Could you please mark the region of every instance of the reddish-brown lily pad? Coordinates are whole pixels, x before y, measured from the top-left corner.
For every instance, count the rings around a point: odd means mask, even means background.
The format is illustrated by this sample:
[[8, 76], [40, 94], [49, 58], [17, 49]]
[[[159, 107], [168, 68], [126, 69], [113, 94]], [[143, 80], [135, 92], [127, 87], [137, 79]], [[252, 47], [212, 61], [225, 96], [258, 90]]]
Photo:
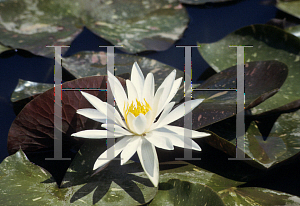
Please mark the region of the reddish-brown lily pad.
[[[236, 114], [236, 105], [237, 97], [236, 90], [221, 90], [224, 89], [231, 89], [236, 88], [236, 66], [234, 66], [212, 76], [199, 86], [193, 91], [193, 98], [204, 98], [205, 100], [196, 108], [192, 112], [193, 129], [198, 129], [209, 125], [230, 117]], [[277, 92], [284, 82], [288, 73], [287, 65], [277, 61], [262, 61], [260, 62], [250, 62], [245, 64], [245, 110], [254, 107], [273, 95]], [[183, 125], [183, 117], [172, 124]], [[201, 89], [221, 89], [218, 91], [201, 91]], [[200, 92], [196, 90], [200, 88]]]
[[[18, 115], [12, 124], [8, 136], [8, 151], [11, 155], [16, 152], [21, 148], [25, 153], [40, 151], [49, 151], [53, 150], [54, 144], [54, 96], [54, 92], [53, 88], [35, 98], [23, 108], [23, 109]], [[83, 142], [70, 136], [72, 133], [86, 129], [98, 128], [100, 124], [75, 113], [77, 109], [92, 107], [88, 101], [82, 96], [79, 90], [71, 90], [67, 91], [62, 91], [62, 134], [63, 150], [68, 150], [76, 145], [80, 146]], [[86, 91], [101, 99], [102, 101], [106, 101], [106, 91], [99, 91], [99, 89], [106, 89], [106, 76], [95, 76], [93, 77], [88, 77], [79, 79], [62, 84], [62, 88], [98, 88], [98, 90]], [[124, 86], [125, 84], [124, 79], [118, 78]]]

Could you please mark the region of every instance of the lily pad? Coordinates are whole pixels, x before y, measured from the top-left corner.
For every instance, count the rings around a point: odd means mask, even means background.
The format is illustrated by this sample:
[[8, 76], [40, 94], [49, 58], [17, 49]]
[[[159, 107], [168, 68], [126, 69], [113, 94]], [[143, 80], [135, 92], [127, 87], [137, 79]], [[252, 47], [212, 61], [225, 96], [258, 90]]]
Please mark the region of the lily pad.
[[171, 205], [212, 205], [225, 206], [225, 204], [219, 196], [212, 189], [201, 184], [197, 184], [186, 181], [182, 181], [178, 179], [171, 179], [168, 181], [160, 184], [160, 190], [154, 200], [148, 205], [152, 206]]
[[285, 29], [285, 31], [286, 31], [298, 37], [299, 39], [300, 37], [300, 25], [296, 25], [298, 26], [292, 26]]
[[63, 45], [69, 45], [74, 38], [81, 32], [81, 28], [75, 27], [81, 24], [81, 19], [75, 16], [69, 6], [62, 1], [53, 0], [49, 1], [38, 0], [30, 1], [21, 0], [19, 1], [11, 1], [5, 0], [0, 2], [0, 39], [1, 43], [15, 48], [27, 50], [37, 55], [52, 57], [53, 59], [54, 48], [47, 48], [46, 45], [54, 45], [58, 46]]
[[265, 167], [268, 168], [286, 160], [292, 157], [300, 152], [300, 142], [299, 138], [300, 134], [300, 130], [299, 126], [300, 120], [300, 112], [284, 114], [280, 115], [280, 116], [275, 123], [268, 137], [264, 139], [257, 126], [254, 122], [252, 122], [246, 133], [245, 146], [245, 151], [250, 157], [254, 159]]
[[18, 85], [16, 87], [11, 97], [11, 101], [14, 102], [27, 98], [34, 95], [42, 93], [52, 88], [53, 88], [53, 84], [41, 83], [34, 82], [30, 81], [22, 80], [24, 79], [19, 79]]
[[113, 160], [105, 169], [93, 176], [93, 165], [97, 159], [107, 148], [105, 140], [88, 140], [80, 149], [69, 168], [61, 184], [61, 188], [71, 188], [74, 192], [70, 199], [70, 203], [79, 204], [83, 202], [88, 205], [121, 205], [139, 205], [144, 204], [153, 199], [157, 191], [157, 187], [154, 187], [141, 167], [140, 163], [135, 163], [131, 162], [124, 165], [120, 165], [120, 160]]
[[12, 49], [1, 44], [0, 45], [0, 56], [2, 52], [7, 51]]
[[[0, 189], [1, 193], [0, 204], [3, 205], [21, 205], [58, 205], [56, 206], [65, 205], [66, 200], [72, 191], [71, 189], [59, 189], [55, 181], [52, 180], [51, 174], [42, 168], [30, 162], [22, 151], [23, 150], [19, 150], [18, 152], [4, 159], [0, 166], [0, 172], [1, 170], [0, 179]], [[51, 180], [50, 182], [47, 180]]]
[[[241, 150], [245, 150], [245, 154], [253, 160], [248, 160], [245, 162], [262, 169], [265, 168], [270, 168], [289, 161], [293, 157], [300, 153], [300, 143], [299, 138], [300, 134], [300, 130], [299, 126], [300, 122], [300, 109], [295, 112], [292, 112], [279, 115], [272, 115], [264, 117], [269, 121], [274, 118], [276, 119], [272, 123], [271, 131], [268, 131], [266, 136], [262, 128], [269, 126], [266, 123], [259, 120], [253, 121], [248, 126], [246, 133], [245, 140], [241, 139], [245, 143], [243, 148], [237, 147]], [[236, 146], [236, 132], [235, 126], [228, 126], [230, 125], [234, 125], [234, 122], [224, 123], [226, 122], [221, 122], [206, 128], [215, 133], [209, 138], [205, 138], [205, 141], [212, 146], [223, 151], [232, 156], [235, 156]]]
[[[54, 144], [53, 138], [54, 124], [54, 91], [53, 88], [38, 96], [28, 103], [18, 115], [12, 124], [8, 134], [8, 151], [11, 155], [21, 148], [25, 153], [32, 152], [53, 150]], [[96, 88], [94, 91], [87, 91], [104, 101], [106, 101], [106, 91], [100, 91], [100, 89], [106, 89], [106, 76], [96, 76], [94, 77], [89, 77], [67, 82], [62, 84], [63, 91], [62, 92], [62, 132], [63, 150], [69, 150], [76, 146], [76, 148], [81, 146], [83, 142], [79, 139], [69, 136], [73, 133], [88, 128], [92, 129], [100, 126], [100, 124], [84, 117], [76, 114], [76, 110], [82, 108], [93, 108], [87, 100], [81, 95], [79, 90], [63, 90], [69, 88], [73, 89], [80, 88]], [[125, 85], [125, 80], [120, 78], [121, 84]]]
[[223, 2], [232, 1], [236, 1], [234, 0], [180, 0], [181, 3], [196, 5], [198, 5], [208, 3], [214, 3]]
[[[98, 75], [107, 75], [107, 68], [106, 63], [107, 57], [107, 53], [103, 52], [80, 52], [73, 55], [62, 59], [62, 65], [72, 74], [77, 78]], [[145, 77], [149, 72], [153, 73], [155, 81], [155, 87], [158, 88], [164, 80], [175, 68], [162, 63], [153, 59], [131, 55], [114, 53], [114, 58], [115, 76], [126, 73], [131, 73], [133, 63], [136, 61], [140, 67]], [[182, 85], [179, 89], [173, 100], [174, 101], [179, 102], [182, 98], [184, 94], [183, 87], [183, 82]], [[184, 77], [184, 73], [180, 70], [176, 69], [176, 78]]]
[[11, 96], [11, 101], [13, 104], [15, 114], [19, 114], [19, 113], [28, 102], [29, 104], [29, 102], [40, 94], [52, 88], [53, 88], [53, 84], [41, 83], [40, 83], [19, 79], [18, 85], [16, 87], [14, 91]]
[[276, 5], [277, 8], [285, 12], [298, 18], [300, 18], [300, 1], [298, 0], [277, 0]]
[[[137, 195], [145, 194], [144, 201], [150, 201], [156, 194], [157, 188], [146, 186], [152, 184], [146, 177], [140, 165], [136, 163], [126, 164], [121, 170], [120, 165], [108, 166], [101, 174], [109, 174], [110, 178], [106, 175], [103, 182], [103, 176], [92, 177], [87, 173], [83, 173], [75, 179], [68, 179], [68, 186], [64, 185], [59, 188], [49, 172], [29, 161], [23, 152], [20, 150], [16, 153], [6, 158], [0, 165], [0, 190], [1, 192], [0, 205], [18, 205], [22, 202], [22, 205], [56, 205], [58, 206], [69, 205], [138, 205], [135, 201], [130, 199], [130, 195], [137, 194], [133, 197], [140, 199], [143, 197]], [[82, 192], [88, 190], [88, 186], [99, 188], [94, 191], [90, 191], [88, 195]], [[96, 201], [99, 197], [99, 192], [105, 195], [102, 201]], [[112, 180], [123, 186], [124, 190], [120, 189]], [[82, 171], [87, 171], [91, 168], [81, 166]], [[75, 177], [74, 172], [68, 173], [67, 177]], [[88, 157], [84, 166], [91, 165]], [[106, 187], [109, 187], [109, 192], [105, 191]], [[79, 194], [81, 198], [75, 198]], [[76, 182], [70, 182], [71, 180]]]
[[114, 45], [123, 46], [122, 50], [131, 53], [135, 53], [148, 50], [163, 51], [169, 48], [174, 42], [182, 37], [183, 33], [187, 27], [189, 21], [188, 14], [184, 7], [176, 0], [148, 0], [144, 1], [134, 0], [129, 1], [115, 0], [110, 0], [99, 6], [95, 3], [88, 6], [86, 1], [81, 1], [85, 8], [89, 7], [85, 10], [90, 13], [90, 17], [85, 19], [85, 24], [89, 29], [103, 38], [109, 41]]
[[206, 60], [215, 71], [219, 72], [231, 66], [236, 65], [236, 59], [237, 53], [236, 48], [228, 48], [229, 45], [253, 45], [253, 48], [245, 48], [245, 62], [255, 61], [276, 60], [284, 63], [288, 66], [289, 72], [288, 76], [284, 84], [280, 89], [280, 91], [271, 98], [256, 107], [252, 114], [259, 114], [279, 107], [294, 101], [300, 99], [300, 81], [297, 80], [300, 78], [300, 39], [293, 35], [275, 27], [267, 25], [252, 25], [240, 29], [228, 35], [218, 42], [207, 44], [199, 44], [202, 46], [198, 49], [205, 60]]
[[[35, 82], [19, 79], [19, 82], [11, 96], [11, 101], [13, 104], [15, 114], [18, 115], [20, 111], [24, 108], [24, 106], [37, 96], [46, 91], [49, 89], [53, 88], [53, 84]], [[125, 74], [116, 75], [124, 79], [129, 79], [129, 77], [130, 77], [128, 73], [123, 73]], [[67, 79], [72, 79], [70, 80], [76, 79], [73, 75], [69, 75], [68, 77], [67, 75]], [[63, 69], [62, 71], [63, 75], [63, 79], [65, 70]]]
[[248, 206], [257, 205], [298, 205], [300, 202], [300, 198], [286, 193], [257, 187], [241, 187], [244, 182], [239, 182], [228, 179], [195, 166], [184, 162], [172, 162], [161, 164], [161, 167], [166, 166], [165, 170], [161, 169], [160, 176], [160, 180], [158, 193], [149, 205], [151, 206], [166, 205], [229, 205], [227, 206], [238, 205]]
[[[227, 118], [234, 116], [236, 113], [236, 106], [237, 96], [235, 88], [236, 88], [236, 65], [221, 72], [214, 75], [208, 79], [199, 86], [194, 89], [193, 94], [193, 99], [204, 98], [204, 101], [196, 108], [192, 112], [192, 125], [193, 129], [199, 129]], [[269, 98], [277, 92], [284, 82], [288, 74], [288, 70], [285, 64], [277, 61], [263, 61], [261, 62], [250, 62], [245, 65], [245, 108], [248, 109], [254, 107]], [[172, 124], [184, 126], [184, 119], [182, 118]], [[213, 89], [234, 89], [230, 91], [213, 91]], [[205, 91], [197, 91], [197, 89], [208, 89]]]
[[5, 0], [0, 2], [0, 41], [5, 45], [30, 51], [34, 54], [50, 57], [53, 57], [53, 48], [47, 48], [46, 45], [69, 45], [82, 30], [84, 25], [100, 36], [109, 41], [114, 45], [123, 46], [122, 50], [133, 53], [149, 50], [154, 50], [159, 51], [168, 49], [173, 43], [181, 37], [188, 24], [188, 15], [185, 9], [176, 1], [159, 0], [153, 1], [140, 1], [136, 0], [128, 1], [115, 0], [105, 1], [67, 0], [63, 1], [55, 0], [47, 1], [41, 0], [27, 1], [23, 0], [17, 1], [11, 1]]

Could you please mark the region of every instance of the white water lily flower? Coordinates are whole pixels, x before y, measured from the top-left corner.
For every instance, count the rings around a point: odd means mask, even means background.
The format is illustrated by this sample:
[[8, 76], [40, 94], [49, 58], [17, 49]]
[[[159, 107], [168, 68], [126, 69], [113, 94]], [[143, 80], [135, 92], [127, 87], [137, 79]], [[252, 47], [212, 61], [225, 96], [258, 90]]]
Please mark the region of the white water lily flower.
[[[203, 132], [191, 131], [192, 136], [184, 137], [184, 128], [175, 126], [167, 125], [185, 115], [185, 110], [184, 103], [180, 105], [171, 111], [172, 108], [176, 102], [170, 102], [178, 91], [182, 78], [175, 80], [176, 70], [173, 70], [166, 78], [154, 94], [155, 89], [153, 73], [149, 73], [145, 79], [136, 61], [132, 67], [131, 80], [126, 80], [126, 84], [128, 96], [126, 94], [121, 84], [114, 75], [108, 72], [108, 80], [110, 85], [114, 85], [113, 95], [120, 112], [120, 113], [112, 106], [94, 96], [84, 92], [80, 92], [96, 109], [87, 108], [78, 110], [77, 113], [94, 120], [103, 123], [101, 126], [107, 129], [106, 118], [110, 118], [107, 115], [107, 107], [114, 115], [114, 129], [113, 138], [119, 138], [114, 147], [114, 155], [110, 157], [107, 154], [107, 150], [99, 156], [94, 165], [94, 169], [100, 168], [109, 162], [114, 158], [121, 153], [121, 165], [125, 164], [137, 151], [139, 159], [145, 172], [156, 188], [158, 186], [159, 176], [159, 165], [155, 147], [173, 151], [174, 146], [184, 148], [185, 144], [190, 148], [201, 152], [201, 148], [191, 139], [189, 144], [185, 143], [184, 138], [197, 138], [211, 135]], [[72, 136], [79, 137], [96, 139], [103, 138], [107, 138], [107, 130], [85, 130], [72, 134]], [[202, 99], [191, 100], [191, 107], [188, 112], [192, 111], [196, 107], [204, 100]], [[161, 114], [158, 120], [154, 120]]]

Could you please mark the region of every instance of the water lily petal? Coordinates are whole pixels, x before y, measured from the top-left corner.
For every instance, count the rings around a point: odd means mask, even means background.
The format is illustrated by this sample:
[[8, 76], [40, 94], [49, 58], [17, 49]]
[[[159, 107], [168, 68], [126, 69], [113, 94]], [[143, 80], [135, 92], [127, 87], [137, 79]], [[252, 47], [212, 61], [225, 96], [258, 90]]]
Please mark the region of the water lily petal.
[[115, 136], [109, 135], [113, 133], [106, 131], [108, 130], [85, 130], [74, 133], [70, 136], [85, 138], [97, 139], [110, 138], [116, 138], [124, 136], [123, 134], [114, 133], [114, 135]]
[[201, 151], [201, 149], [198, 144], [188, 137], [185, 137], [169, 131], [164, 130], [166, 129], [160, 128], [151, 132], [157, 132], [155, 133], [162, 135], [160, 136], [164, 136], [170, 140], [174, 146], [175, 146], [188, 149], [193, 149], [199, 151]]
[[156, 92], [153, 102], [152, 113], [152, 117], [151, 121], [154, 122], [155, 119], [158, 114], [157, 113], [158, 108], [159, 106], [158, 104], [161, 97], [163, 93], [164, 89], [165, 88], [159, 88]]
[[141, 137], [139, 136], [135, 136], [133, 137], [132, 137], [130, 141], [127, 145], [123, 150], [121, 154], [121, 165], [125, 164], [135, 153], [137, 150], [137, 149], [140, 145], [141, 141]]
[[[97, 169], [97, 168], [101, 167], [116, 157], [126, 146], [130, 140], [131, 137], [129, 137], [125, 136], [125, 137], [121, 139], [121, 140], [116, 143], [115, 144], [114, 146], [109, 148], [109, 149], [104, 152], [99, 156], [94, 164], [93, 170]], [[108, 153], [108, 150], [114, 150], [114, 151], [112, 156], [111, 156], [107, 154], [111, 154], [110, 152]], [[93, 175], [98, 172], [96, 171]]]
[[130, 131], [134, 131], [133, 122], [133, 121], [135, 118], [135, 117], [130, 111], [127, 116], [127, 125], [130, 130]]
[[84, 109], [78, 109], [76, 112], [76, 113], [84, 116], [98, 122], [105, 123], [106, 123], [106, 117], [107, 119], [106, 115], [105, 115], [97, 110], [97, 109], [90, 108], [86, 108]]
[[175, 78], [176, 74], [176, 70], [173, 70], [166, 78], [163, 82], [158, 89], [163, 88], [164, 88], [163, 94], [162, 95], [160, 99], [158, 104], [158, 108], [156, 118], [159, 114], [163, 109], [166, 104], [165, 104], [167, 99], [169, 96], [174, 83]]
[[[95, 96], [81, 91], [82, 95], [101, 113], [104, 115], [104, 116], [106, 120], [107, 112], [107, 108], [109, 109], [111, 113], [114, 113], [115, 120], [111, 120], [113, 121], [127, 129], [127, 127], [123, 120], [122, 120], [120, 115], [118, 111], [111, 105], [106, 102], [104, 102]], [[87, 111], [90, 112], [85, 114], [90, 115], [92, 116], [90, 117], [85, 115], [82, 111], [87, 109], [81, 109], [77, 110], [77, 112], [78, 114], [78, 111], [82, 113], [82, 115], [83, 115], [96, 121], [98, 120], [94, 119], [93, 118], [94, 114], [91, 114], [91, 111]], [[108, 117], [107, 117], [108, 119], [110, 118]], [[99, 112], [98, 114], [100, 115]]]
[[153, 124], [152, 118], [153, 114], [152, 110], [149, 110], [145, 115], [146, 120], [147, 118], [147, 123], [145, 132], [151, 131], [150, 130], [150, 128]]
[[175, 121], [176, 120], [189, 113], [190, 112], [201, 103], [204, 99], [197, 99], [195, 100], [191, 100], [190, 102], [191, 108], [188, 108], [187, 113], [185, 113], [185, 104], [183, 103], [177, 107], [172, 111], [163, 119], [161, 121], [157, 127], [155, 128], [158, 128], [166, 125], [170, 123]]
[[159, 119], [153, 124], [151, 126], [149, 131], [151, 131], [155, 129], [165, 117], [169, 114], [175, 103], [176, 102], [170, 102], [164, 109]]
[[164, 136], [170, 140], [174, 146], [180, 147], [182, 148], [191, 149], [199, 151], [201, 151], [201, 149], [198, 144], [191, 139], [192, 138], [181, 136], [183, 135], [179, 135], [172, 131], [164, 128], [158, 128], [151, 132], [155, 132], [160, 133], [160, 135]]
[[144, 114], [140, 114], [132, 121], [133, 125], [133, 128], [135, 133], [140, 135], [141, 134], [144, 132], [147, 126], [147, 120]]
[[114, 84], [113, 85], [114, 89], [112, 89], [112, 92], [116, 102], [117, 106], [118, 106], [121, 113], [124, 118], [123, 108], [126, 102], [128, 101], [127, 96], [125, 92], [123, 87], [117, 78], [112, 74], [108, 71], [108, 80], [110, 85]]
[[[127, 135], [131, 136], [129, 135], [134, 135], [132, 133], [126, 130], [118, 125], [115, 124], [114, 127], [114, 132], [120, 134]], [[100, 126], [107, 129], [108, 124], [103, 124]]]
[[173, 150], [174, 148], [172, 142], [165, 136], [160, 132], [153, 131], [146, 134], [145, 138], [155, 146], [159, 148], [161, 148], [167, 150]]
[[111, 105], [105, 102], [107, 107], [110, 111], [112, 113], [114, 113], [115, 120], [114, 122], [123, 127], [127, 129], [128, 129], [125, 123], [125, 121], [123, 121], [120, 114], [117, 109], [116, 109]]
[[[138, 94], [136, 89], [134, 85], [130, 80], [126, 80], [127, 91], [128, 95], [128, 103], [131, 104], [133, 100], [133, 102], [137, 101], [135, 100], [138, 99]], [[122, 107], [121, 109], [123, 109]]]
[[187, 137], [179, 136], [181, 135], [177, 135], [175, 136], [174, 136], [170, 139], [173, 145], [179, 147], [187, 149], [191, 149], [199, 151], [201, 151], [201, 149], [199, 145], [191, 139]]
[[152, 73], [148, 73], [148, 75], [147, 75], [145, 80], [144, 85], [142, 96], [142, 99], [145, 99], [152, 108], [154, 95], [155, 86], [154, 77]]
[[182, 81], [182, 77], [178, 78], [178, 79], [174, 81], [172, 88], [168, 97], [165, 103], [166, 106], [172, 99], [173, 99], [177, 92], [180, 86]]
[[121, 126], [128, 130], [129, 130], [129, 129], [126, 124], [124, 120], [122, 120], [120, 115], [118, 111], [116, 109], [114, 114], [115, 118], [115, 123], [116, 123]]
[[107, 112], [106, 103], [105, 103], [101, 100], [95, 96], [85, 92], [80, 91], [83, 96], [89, 101], [89, 103], [93, 105], [97, 110], [105, 115], [106, 115]]
[[[114, 118], [115, 116], [114, 121], [115, 123], [125, 128], [126, 129], [128, 129], [126, 125], [124, 120], [122, 120], [121, 116], [117, 109], [116, 109], [111, 105], [105, 102], [104, 102], [106, 106], [112, 114], [113, 112], [114, 114]], [[107, 115], [107, 113], [104, 114]], [[105, 109], [104, 111], [106, 111]]]
[[132, 69], [131, 76], [131, 81], [135, 87], [138, 94], [138, 100], [141, 101], [142, 95], [144, 84], [144, 76], [138, 64], [136, 63], [138, 62], [134, 62]]
[[[170, 131], [174, 132], [179, 135], [184, 136], [184, 132], [185, 128], [176, 126], [167, 125], [159, 129], [164, 129], [164, 128]], [[185, 130], [191, 131], [192, 136], [187, 136], [185, 137], [194, 138], [199, 138], [208, 136], [212, 135], [210, 133], [200, 132], [193, 130], [187, 129]]]
[[141, 143], [139, 147], [137, 149], [137, 153], [140, 160], [142, 166], [149, 179], [150, 179], [154, 186], [156, 187], [158, 186], [159, 176], [159, 166], [157, 154], [154, 145], [144, 138], [141, 138]]

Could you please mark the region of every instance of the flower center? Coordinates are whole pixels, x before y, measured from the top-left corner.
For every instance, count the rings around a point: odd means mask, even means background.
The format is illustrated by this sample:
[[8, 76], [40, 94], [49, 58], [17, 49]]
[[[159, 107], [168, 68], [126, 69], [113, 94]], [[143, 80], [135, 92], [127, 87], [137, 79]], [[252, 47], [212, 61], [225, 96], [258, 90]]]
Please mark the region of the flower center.
[[144, 100], [145, 104], [141, 102], [136, 99], [136, 103], [135, 104], [132, 100], [132, 103], [129, 105], [128, 103], [127, 108], [125, 108], [125, 104], [124, 103], [124, 107], [123, 111], [124, 109], [125, 119], [125, 120], [128, 125], [127, 119], [127, 115], [128, 117], [129, 112], [133, 114], [136, 118], [140, 113], [141, 115], [141, 113], [145, 115], [149, 110], [152, 110], [151, 106], [149, 105], [145, 99]]

